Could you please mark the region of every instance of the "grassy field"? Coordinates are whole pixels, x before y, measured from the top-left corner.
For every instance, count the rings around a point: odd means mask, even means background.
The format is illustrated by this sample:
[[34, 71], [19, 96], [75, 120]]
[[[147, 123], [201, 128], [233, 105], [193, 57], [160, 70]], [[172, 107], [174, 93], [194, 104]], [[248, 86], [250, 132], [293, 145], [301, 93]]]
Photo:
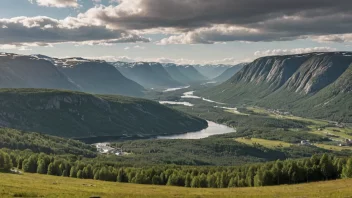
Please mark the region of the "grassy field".
[[323, 149], [334, 151], [350, 150], [352, 150], [352, 147], [344, 146], [343, 147], [331, 145], [323, 144], [318, 144], [316, 143], [313, 145]]
[[269, 148], [286, 147], [290, 147], [291, 145], [291, 144], [286, 142], [280, 141], [269, 140], [256, 138], [247, 139], [245, 138], [236, 138], [235, 140], [242, 143], [249, 145], [253, 145], [253, 143], [259, 144], [265, 147]]
[[18, 175], [10, 174], [4, 174], [0, 173], [0, 197], [94, 197], [158, 197], [195, 197], [193, 198], [207, 197], [211, 198], [216, 197], [301, 197], [330, 197], [334, 198], [347, 197], [351, 197], [352, 189], [352, 180], [338, 180], [334, 181], [313, 183], [297, 185], [288, 185], [268, 187], [248, 188], [216, 189], [198, 189], [162, 186], [127, 184], [89, 180], [84, 180], [33, 174]]

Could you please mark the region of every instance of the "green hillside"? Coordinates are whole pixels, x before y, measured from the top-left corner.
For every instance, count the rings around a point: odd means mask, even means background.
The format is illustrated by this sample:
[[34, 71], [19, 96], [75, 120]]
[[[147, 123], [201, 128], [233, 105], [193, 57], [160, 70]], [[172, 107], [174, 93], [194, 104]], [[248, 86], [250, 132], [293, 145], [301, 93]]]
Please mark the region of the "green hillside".
[[0, 92], [0, 126], [5, 127], [44, 133], [57, 136], [75, 138], [103, 136], [118, 136], [122, 137], [135, 136], [142, 136], [146, 137], [155, 135], [172, 134], [176, 134], [193, 131], [197, 131], [207, 127], [206, 121], [169, 108], [152, 101], [120, 96], [94, 95], [78, 92], [36, 89], [2, 89]]
[[46, 135], [38, 133], [18, 131], [19, 130], [4, 128], [0, 128], [0, 148], [6, 148], [11, 149], [24, 150], [28, 149], [36, 153], [40, 153], [64, 155], [69, 154], [78, 155], [82, 155], [86, 157], [94, 157], [97, 155], [96, 148], [78, 141], [69, 139]]

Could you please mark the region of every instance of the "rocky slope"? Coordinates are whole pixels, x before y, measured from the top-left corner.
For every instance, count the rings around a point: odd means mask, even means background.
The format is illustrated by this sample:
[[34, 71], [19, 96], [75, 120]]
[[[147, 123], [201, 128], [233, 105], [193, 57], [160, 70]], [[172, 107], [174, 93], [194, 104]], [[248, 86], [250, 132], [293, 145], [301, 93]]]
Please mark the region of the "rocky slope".
[[206, 121], [183, 113], [169, 108], [152, 101], [120, 96], [114, 96], [94, 95], [78, 92], [52, 90], [32, 89], [0, 89], [0, 127], [6, 127], [29, 131], [39, 132], [62, 137], [76, 138], [89, 137], [118, 136], [148, 136], [169, 134], [176, 134], [204, 129], [208, 126]]
[[147, 88], [154, 89], [163, 89], [173, 87], [183, 86], [184, 84], [172, 78], [168, 72], [164, 68], [160, 63], [137, 62], [135, 63], [117, 62], [113, 64], [123, 75], [132, 80], [142, 85]]
[[245, 67], [228, 81], [216, 87], [206, 90], [201, 94], [212, 99], [235, 104], [255, 104], [271, 108], [282, 109], [290, 111], [297, 114], [348, 122], [352, 122], [352, 115], [349, 113], [352, 108], [351, 92], [352, 82], [352, 52], [330, 52], [328, 53], [314, 53], [297, 55], [275, 56], [259, 58]]
[[129, 79], [124, 76], [113, 66], [109, 64], [104, 61], [92, 60], [88, 60], [80, 58], [71, 58], [67, 59], [55, 60], [57, 67], [85, 92], [100, 94], [112, 94], [117, 95], [136, 96], [140, 97], [144, 95], [144, 88], [137, 83]]
[[223, 73], [218, 76], [214, 78], [213, 77], [213, 81], [217, 82], [218, 83], [222, 83], [228, 80], [232, 77], [243, 68], [246, 64], [247, 63], [243, 63], [230, 67], [223, 72]]
[[50, 61], [30, 56], [21, 55], [5, 53], [0, 53], [0, 88], [47, 88], [58, 89], [77, 90], [81, 89], [65, 75], [56, 68]]

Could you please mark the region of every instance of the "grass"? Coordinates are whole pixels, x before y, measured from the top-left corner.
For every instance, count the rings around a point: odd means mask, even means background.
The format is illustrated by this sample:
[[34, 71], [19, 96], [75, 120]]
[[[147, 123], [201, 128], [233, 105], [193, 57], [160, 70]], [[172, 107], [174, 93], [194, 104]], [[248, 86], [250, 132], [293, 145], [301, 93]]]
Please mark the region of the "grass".
[[235, 139], [238, 143], [239, 142], [249, 145], [253, 145], [254, 143], [259, 144], [265, 147], [269, 148], [286, 147], [290, 147], [291, 145], [291, 144], [286, 142], [280, 141], [269, 140], [256, 138], [247, 139], [245, 138], [237, 138]]
[[348, 150], [352, 150], [352, 147], [343, 146], [343, 147], [331, 145], [321, 144], [316, 143], [316, 144], [313, 145], [323, 149], [334, 151], [339, 151]]
[[337, 197], [351, 197], [352, 189], [352, 180], [341, 180], [295, 185], [288, 185], [268, 187], [246, 188], [216, 189], [199, 189], [176, 187], [127, 184], [108, 182], [89, 180], [85, 180], [51, 176], [34, 174], [26, 174], [22, 175], [6, 174], [0, 173], [0, 197], [64, 197], [92, 197], [92, 196], [105, 198], [112, 197], [142, 197], [146, 198], [153, 197], [186, 197], [195, 198], [206, 197], [210, 198], [217, 197], [260, 197], [264, 198], [268, 197]]

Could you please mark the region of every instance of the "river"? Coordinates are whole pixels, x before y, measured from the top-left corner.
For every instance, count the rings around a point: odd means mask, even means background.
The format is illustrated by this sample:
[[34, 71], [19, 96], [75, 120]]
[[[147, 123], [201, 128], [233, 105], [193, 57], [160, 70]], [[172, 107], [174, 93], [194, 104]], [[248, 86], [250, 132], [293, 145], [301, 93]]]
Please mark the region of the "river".
[[191, 132], [183, 134], [178, 135], [164, 136], [158, 136], [157, 139], [201, 139], [206, 138], [213, 135], [218, 135], [230, 133], [235, 132], [235, 129], [229, 127], [225, 125], [218, 124], [210, 121], [208, 121], [208, 128], [205, 129], [200, 131], [195, 132]]

